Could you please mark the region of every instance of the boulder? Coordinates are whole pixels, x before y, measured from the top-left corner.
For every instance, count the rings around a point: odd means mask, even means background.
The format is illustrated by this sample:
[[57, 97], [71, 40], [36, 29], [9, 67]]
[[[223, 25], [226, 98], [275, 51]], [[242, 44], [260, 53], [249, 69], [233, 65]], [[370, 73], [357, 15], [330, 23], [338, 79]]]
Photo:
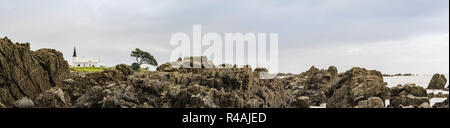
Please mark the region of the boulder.
[[420, 86], [416, 86], [415, 84], [407, 84], [403, 86], [400, 85], [395, 87], [391, 88], [390, 106], [396, 108], [402, 108], [405, 106], [411, 106], [416, 108], [420, 107], [424, 107], [424, 103], [430, 104], [426, 89]]
[[410, 94], [417, 97], [427, 97], [427, 90], [420, 86], [416, 86], [415, 84], [404, 84], [406, 85], [402, 86], [401, 85], [390, 88], [390, 91], [391, 97], [397, 97], [397, 96]]
[[385, 108], [384, 101], [382, 101], [382, 99], [378, 97], [372, 97], [367, 100], [361, 101], [360, 101], [356, 107], [354, 108]]
[[429, 84], [427, 89], [444, 89], [447, 82], [447, 78], [446, 80], [445, 75], [441, 74], [434, 74]]
[[36, 100], [36, 106], [42, 108], [70, 108], [72, 107], [69, 95], [68, 95], [62, 91], [62, 89], [58, 87], [54, 87], [41, 93]]
[[14, 102], [14, 106], [18, 108], [33, 108], [35, 104], [34, 103], [32, 100], [27, 97], [23, 97], [23, 98]]
[[104, 99], [105, 95], [105, 87], [97, 86], [95, 86], [87, 90], [87, 92], [77, 99], [76, 102], [73, 107], [76, 108], [101, 108], [102, 106], [103, 105], [99, 102], [102, 101]]
[[414, 96], [410, 94], [408, 95], [403, 95], [396, 97], [392, 98], [390, 101], [390, 105], [395, 108], [401, 108], [401, 106], [410, 106], [417, 107], [423, 104], [424, 103], [430, 103], [428, 97], [420, 97]]
[[331, 66], [328, 68], [328, 72], [329, 72], [331, 76], [337, 76], [338, 75], [338, 71], [336, 67], [335, 66]]
[[[157, 67], [156, 71], [172, 72], [178, 71], [179, 70], [171, 66], [173, 65], [169, 63], [164, 63], [166, 64], [163, 64]], [[180, 63], [181, 63], [181, 61], [177, 62]]]
[[430, 103], [425, 102], [423, 103], [422, 104], [417, 107], [419, 108], [430, 108], [432, 107], [428, 104]]
[[132, 75], [134, 72], [135, 71], [128, 66], [129, 65], [123, 64], [119, 64], [118, 66], [117, 64], [115, 69], [119, 71], [121, 73], [126, 76]]
[[332, 85], [330, 89], [331, 90], [329, 95], [327, 104], [327, 108], [352, 108], [358, 105], [359, 102], [362, 101], [367, 100], [372, 97], [379, 97], [383, 101], [389, 98], [389, 88], [387, 88], [386, 84], [383, 80], [382, 74], [378, 71], [372, 70], [367, 70], [363, 68], [359, 68], [355, 67], [348, 71], [343, 74], [339, 75], [339, 79], [337, 83]]
[[64, 79], [69, 78], [69, 67], [67, 61], [64, 60], [62, 53], [51, 49], [43, 49], [31, 52], [29, 43], [19, 44], [21, 43], [14, 43], [6, 37], [0, 40], [0, 101], [6, 106], [13, 106], [15, 101], [24, 98], [22, 97], [27, 97], [32, 100], [35, 100], [40, 93], [53, 87], [60, 85]]
[[424, 88], [420, 86], [416, 86], [415, 84], [407, 84], [403, 86], [399, 85], [400, 86], [393, 87], [390, 89], [391, 91], [390, 106], [396, 108], [404, 108], [404, 106], [411, 106], [417, 108], [421, 106], [421, 104], [423, 108], [424, 103], [430, 103], [429, 100], [427, 93], [427, 92]]

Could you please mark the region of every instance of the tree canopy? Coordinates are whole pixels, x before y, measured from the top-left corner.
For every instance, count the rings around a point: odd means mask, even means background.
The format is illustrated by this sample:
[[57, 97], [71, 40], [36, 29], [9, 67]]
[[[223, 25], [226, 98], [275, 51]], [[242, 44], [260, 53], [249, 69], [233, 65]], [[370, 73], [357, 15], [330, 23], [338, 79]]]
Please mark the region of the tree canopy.
[[136, 61], [135, 63], [139, 64], [139, 66], [143, 64], [148, 64], [153, 66], [157, 66], [158, 64], [157, 62], [151, 54], [145, 51], [143, 51], [138, 48], [135, 49], [135, 50], [131, 52], [130, 56], [134, 58]]

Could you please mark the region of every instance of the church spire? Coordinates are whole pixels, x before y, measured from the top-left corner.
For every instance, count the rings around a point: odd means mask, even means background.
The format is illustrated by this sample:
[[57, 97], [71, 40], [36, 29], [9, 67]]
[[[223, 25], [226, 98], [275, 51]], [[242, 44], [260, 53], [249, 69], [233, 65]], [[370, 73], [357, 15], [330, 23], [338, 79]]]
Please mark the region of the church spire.
[[73, 57], [77, 57], [76, 51], [76, 47], [74, 45]]

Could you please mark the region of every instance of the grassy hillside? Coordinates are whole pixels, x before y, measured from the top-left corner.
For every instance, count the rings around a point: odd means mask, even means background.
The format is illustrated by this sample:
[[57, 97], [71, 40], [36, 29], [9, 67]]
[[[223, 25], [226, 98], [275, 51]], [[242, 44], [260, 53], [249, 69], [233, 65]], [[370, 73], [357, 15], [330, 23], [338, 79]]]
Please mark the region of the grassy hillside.
[[101, 72], [107, 70], [111, 70], [115, 68], [112, 67], [70, 67], [71, 72], [72, 71], [79, 72]]

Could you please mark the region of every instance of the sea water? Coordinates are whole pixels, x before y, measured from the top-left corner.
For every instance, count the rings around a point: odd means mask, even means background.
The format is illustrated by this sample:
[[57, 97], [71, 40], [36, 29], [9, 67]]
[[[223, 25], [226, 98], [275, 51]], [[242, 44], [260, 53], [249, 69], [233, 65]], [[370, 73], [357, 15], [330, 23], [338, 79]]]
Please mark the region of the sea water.
[[[398, 85], [402, 85], [412, 83], [416, 84], [417, 86], [421, 86], [425, 88], [427, 88], [429, 83], [431, 80], [433, 75], [432, 75], [426, 74], [428, 75], [422, 75], [404, 76], [399, 76], [387, 77], [383, 77], [385, 82], [388, 84], [388, 87], [394, 87]], [[448, 74], [447, 74], [445, 76], [448, 80], [449, 76]], [[447, 82], [445, 87], [448, 87], [449, 83], [448, 85], [449, 82]]]

